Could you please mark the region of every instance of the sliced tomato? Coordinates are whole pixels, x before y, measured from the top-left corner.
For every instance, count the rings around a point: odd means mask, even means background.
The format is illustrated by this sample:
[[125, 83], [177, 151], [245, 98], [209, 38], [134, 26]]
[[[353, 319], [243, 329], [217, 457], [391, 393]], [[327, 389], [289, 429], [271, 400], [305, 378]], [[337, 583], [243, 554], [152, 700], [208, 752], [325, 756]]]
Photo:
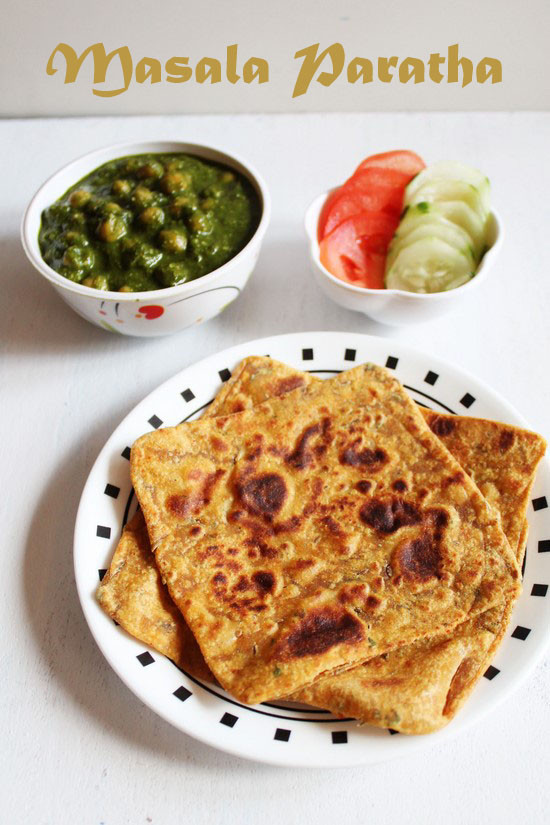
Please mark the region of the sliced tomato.
[[320, 212], [318, 223], [318, 231], [317, 235], [319, 243], [320, 243], [326, 233], [325, 232], [325, 228], [332, 206], [340, 196], [342, 187], [338, 187], [328, 196]]
[[376, 168], [391, 169], [402, 173], [408, 176], [407, 183], [425, 167], [425, 163], [419, 155], [409, 150], [395, 150], [393, 151], [373, 155], [365, 159], [357, 168], [356, 173], [363, 169]]
[[330, 233], [325, 236], [320, 245], [320, 261], [335, 276], [354, 285], [372, 288], [383, 288], [385, 263], [387, 248], [397, 226], [398, 219], [382, 212], [365, 212], [349, 218], [341, 223]]
[[404, 189], [408, 179], [401, 173], [394, 170], [378, 169], [373, 168], [361, 171], [348, 180], [343, 186], [331, 193], [327, 199], [320, 214], [318, 225], [318, 240], [320, 241], [338, 225], [348, 218], [363, 212], [376, 212], [381, 211], [397, 217], [401, 214], [404, 196]]
[[358, 168], [342, 187], [348, 190], [364, 189], [374, 186], [392, 186], [403, 190], [411, 178], [409, 175], [397, 169], [378, 167], [368, 167]]
[[349, 218], [365, 212], [382, 212], [398, 219], [402, 210], [403, 194], [402, 188], [384, 186], [373, 186], [366, 191], [341, 191], [339, 197], [332, 200], [324, 215], [321, 214], [319, 222], [319, 236], [321, 240], [340, 224]]

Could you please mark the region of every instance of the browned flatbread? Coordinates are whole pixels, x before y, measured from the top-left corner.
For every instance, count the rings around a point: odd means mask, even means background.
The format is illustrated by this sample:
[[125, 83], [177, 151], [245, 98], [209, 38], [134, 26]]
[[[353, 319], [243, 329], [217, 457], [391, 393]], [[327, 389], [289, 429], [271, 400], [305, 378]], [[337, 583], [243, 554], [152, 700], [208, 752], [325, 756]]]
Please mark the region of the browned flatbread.
[[[365, 717], [382, 726], [395, 725], [402, 729], [429, 730], [439, 727], [452, 716], [490, 660], [508, 621], [495, 610], [455, 629], [452, 636], [439, 642], [420, 643], [371, 661], [364, 677], [348, 686], [351, 701], [357, 705], [356, 715]], [[208, 671], [196, 644], [177, 609], [168, 614], [162, 604], [169, 597], [156, 568], [145, 533], [140, 528], [134, 531], [144, 539], [138, 542], [131, 529], [126, 531], [114, 555], [109, 572], [100, 588], [100, 600], [107, 612], [132, 634], [169, 656], [192, 675], [203, 678]], [[229, 410], [240, 410], [315, 379], [269, 359], [253, 357], [245, 360], [234, 372], [232, 379], [225, 384], [206, 414], [217, 415]], [[484, 467], [483, 478], [499, 490], [500, 482], [507, 483], [506, 467], [513, 476], [523, 473], [528, 488], [545, 445], [543, 440], [528, 431], [515, 430], [516, 438], [512, 452], [507, 456], [503, 471], [501, 450], [488, 451], [489, 468]], [[475, 447], [479, 428], [486, 424], [489, 432], [493, 432], [495, 424], [468, 418], [438, 416], [437, 430], [447, 418], [460, 425], [460, 461], [474, 474], [481, 455]], [[507, 496], [503, 511], [498, 496], [494, 503], [501, 512], [504, 524], [518, 523], [526, 509], [529, 489], [524, 500], [515, 503]], [[518, 561], [522, 561], [527, 529], [525, 520], [518, 549]], [[411, 657], [411, 652], [417, 645], [422, 646], [422, 656]], [[469, 438], [463, 431], [471, 423], [475, 429]], [[321, 698], [313, 691], [309, 701], [321, 703]], [[522, 441], [531, 446], [527, 456], [521, 447]], [[171, 627], [172, 621], [182, 627], [176, 635]], [[538, 441], [539, 456], [532, 449], [533, 439]], [[152, 622], [155, 626], [155, 635], [146, 632]], [[497, 427], [501, 433], [510, 429], [500, 423]], [[191, 647], [185, 647], [186, 634], [191, 637]], [[127, 563], [132, 575], [121, 573]], [[139, 584], [133, 585], [132, 574], [138, 577]], [[452, 450], [457, 444], [456, 439], [448, 445]], [[425, 417], [436, 415], [423, 409]], [[143, 617], [143, 606], [147, 604], [147, 616]], [[346, 714], [354, 713], [350, 706], [345, 709]], [[481, 433], [481, 444], [486, 440]]]
[[[160, 576], [152, 553], [146, 526], [141, 510], [138, 511], [124, 529], [106, 574], [98, 587], [97, 598], [104, 611], [131, 635], [149, 645], [172, 660], [179, 666], [196, 678], [216, 681], [206, 664], [194, 637], [171, 598]], [[253, 357], [242, 361], [228, 381], [223, 384], [212, 404], [204, 413], [204, 417], [213, 417], [229, 408], [226, 398], [233, 393], [236, 383], [240, 386], [246, 381], [243, 374], [262, 366], [267, 360], [270, 366], [278, 365], [268, 359]], [[272, 396], [288, 391], [293, 383], [284, 380], [274, 387], [267, 380], [262, 387], [262, 392]], [[294, 373], [282, 363], [279, 368]]]
[[[293, 695], [293, 699], [320, 705], [382, 727], [391, 727], [409, 733], [424, 733], [438, 729], [448, 722], [462, 705], [491, 660], [506, 631], [514, 600], [505, 603], [460, 626], [441, 639], [429, 639], [369, 661], [362, 666], [319, 682]], [[545, 451], [545, 440], [533, 433], [498, 423], [473, 418], [438, 414], [426, 409], [421, 409], [427, 421], [501, 514], [503, 527], [521, 565], [524, 554], [528, 527], [525, 516], [537, 466]], [[233, 392], [224, 399], [223, 409], [244, 409], [282, 390], [286, 382], [317, 380], [306, 374], [298, 375], [285, 366], [259, 359], [250, 359], [246, 369], [241, 371]]]
[[458, 626], [450, 633], [420, 641], [392, 652], [386, 657], [378, 657], [348, 671], [321, 680], [291, 696], [293, 700], [317, 705], [343, 716], [351, 716], [362, 722], [411, 734], [422, 734], [436, 731], [448, 723], [464, 703], [491, 660], [504, 634], [515, 599], [510, 599]]
[[543, 437], [528, 431], [496, 422], [473, 418], [438, 414], [430, 410], [422, 409], [423, 413], [432, 431], [438, 436], [474, 481], [488, 502], [501, 512], [502, 526], [514, 551], [519, 546], [522, 532], [525, 527], [525, 517], [535, 470], [545, 451], [546, 445]]
[[[288, 693], [326, 674], [412, 641], [447, 629], [518, 592], [518, 574], [506, 541], [493, 514], [475, 486], [429, 430], [418, 411], [392, 375], [382, 369], [367, 364], [327, 382], [306, 386], [240, 414], [157, 432], [139, 439], [132, 452], [132, 478], [146, 517], [159, 566], [172, 595], [188, 621], [209, 664], [222, 684], [244, 701], [258, 701]], [[414, 472], [416, 487], [413, 491], [407, 478]]]
[[197, 678], [209, 680], [213, 679], [194, 637], [168, 593], [162, 582], [152, 554], [146, 526], [142, 513], [139, 509], [124, 529], [109, 568], [98, 588], [97, 599], [106, 613], [132, 635], [167, 656]]
[[[154, 560], [142, 512], [139, 509], [124, 529], [106, 574], [98, 587], [97, 598], [104, 611], [131, 635], [173, 660], [176, 664], [196, 678], [216, 681], [206, 664], [194, 637], [163, 583]], [[214, 401], [204, 413], [205, 417], [213, 417], [224, 411], [227, 397], [233, 393], [236, 384], [240, 385], [245, 380], [242, 374], [263, 365], [266, 360], [271, 365], [277, 363], [261, 358], [250, 358], [243, 361], [234, 371], [230, 379], [222, 385]], [[281, 394], [290, 388], [288, 381], [283, 381], [281, 386], [273, 387], [267, 381], [261, 390], [271, 395]], [[278, 365], [286, 370], [292, 371], [284, 365]]]

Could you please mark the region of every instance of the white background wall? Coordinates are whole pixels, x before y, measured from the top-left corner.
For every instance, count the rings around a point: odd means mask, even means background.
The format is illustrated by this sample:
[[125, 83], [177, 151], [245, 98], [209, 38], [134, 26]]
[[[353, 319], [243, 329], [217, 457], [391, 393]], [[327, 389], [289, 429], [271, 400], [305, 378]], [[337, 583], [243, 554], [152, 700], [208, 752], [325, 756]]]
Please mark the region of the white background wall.
[[[82, 0], [19, 0], [2, 0], [0, 71], [0, 115], [94, 114], [295, 111], [452, 110], [549, 109], [550, 48], [546, 45], [550, 26], [550, 6], [546, 0], [524, 0], [512, 3], [499, 0], [334, 0], [325, 3], [318, 0], [227, 0], [221, 3], [210, 0], [118, 0], [113, 2]], [[62, 69], [53, 76], [46, 76], [47, 58], [59, 42], [69, 43], [79, 53], [94, 42], [103, 42], [108, 51], [127, 44], [136, 63], [143, 56], [157, 57], [163, 62], [174, 54], [188, 56], [192, 66], [204, 55], [224, 59], [226, 46], [237, 42], [243, 59], [253, 55], [268, 59], [271, 71], [269, 84], [199, 84], [195, 82], [133, 85], [122, 95], [105, 99], [91, 93], [91, 63], [84, 67], [75, 84], [64, 86]], [[503, 65], [503, 83], [467, 86], [426, 81], [417, 85], [393, 83], [348, 84], [343, 76], [327, 89], [315, 81], [306, 95], [292, 100], [292, 91], [301, 61], [293, 59], [296, 51], [319, 41], [323, 48], [338, 40], [344, 45], [348, 59], [358, 55], [375, 60], [379, 56], [415, 56], [427, 60], [431, 51], [446, 54], [448, 45], [460, 43], [461, 53], [476, 62], [486, 55], [499, 58]]]

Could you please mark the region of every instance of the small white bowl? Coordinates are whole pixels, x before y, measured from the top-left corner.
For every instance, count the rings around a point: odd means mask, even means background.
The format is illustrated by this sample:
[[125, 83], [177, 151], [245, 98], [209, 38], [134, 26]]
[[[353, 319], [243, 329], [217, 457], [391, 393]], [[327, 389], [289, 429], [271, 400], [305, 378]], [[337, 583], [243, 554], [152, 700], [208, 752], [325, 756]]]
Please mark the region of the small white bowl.
[[488, 250], [485, 254], [474, 277], [465, 284], [449, 291], [429, 294], [411, 292], [395, 289], [374, 289], [352, 285], [332, 275], [321, 263], [317, 235], [319, 215], [326, 200], [333, 190], [329, 190], [316, 198], [307, 209], [305, 217], [305, 227], [309, 242], [310, 261], [313, 273], [318, 284], [328, 297], [344, 308], [361, 312], [378, 322], [393, 325], [401, 325], [431, 320], [453, 309], [484, 281], [493, 265], [503, 242], [502, 224], [495, 212], [490, 213], [488, 225]]
[[[53, 286], [60, 296], [77, 313], [92, 323], [110, 331], [126, 335], [147, 337], [171, 334], [214, 317], [236, 298], [244, 287], [255, 265], [270, 218], [270, 197], [265, 183], [256, 170], [239, 157], [208, 146], [178, 141], [151, 141], [116, 144], [87, 154], [63, 167], [42, 185], [29, 204], [24, 215], [21, 228], [21, 237], [24, 250], [31, 263]], [[224, 265], [193, 281], [173, 287], [143, 292], [125, 293], [98, 290], [72, 282], [49, 267], [41, 255], [38, 240], [42, 211], [53, 203], [82, 178], [104, 163], [122, 156], [158, 152], [184, 152], [229, 166], [244, 175], [251, 183], [259, 196], [262, 210], [259, 224], [253, 236], [244, 248]]]

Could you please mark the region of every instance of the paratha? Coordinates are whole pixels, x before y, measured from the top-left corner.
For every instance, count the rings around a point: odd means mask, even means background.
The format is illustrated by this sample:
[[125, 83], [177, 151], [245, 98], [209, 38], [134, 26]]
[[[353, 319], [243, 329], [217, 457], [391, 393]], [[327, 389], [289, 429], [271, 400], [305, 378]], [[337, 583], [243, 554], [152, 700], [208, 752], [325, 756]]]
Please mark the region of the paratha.
[[439, 414], [423, 408], [423, 413], [431, 429], [457, 459], [476, 484], [489, 503], [495, 505], [501, 513], [503, 529], [509, 540], [511, 546], [515, 551], [520, 545], [534, 472], [545, 451], [546, 445], [542, 437], [534, 433], [518, 428], [480, 419]]
[[124, 529], [112, 559], [109, 569], [98, 587], [97, 596], [100, 604], [107, 614], [132, 635], [171, 659], [197, 678], [209, 680], [213, 679], [194, 637], [161, 581], [151, 550], [146, 526], [142, 513], [139, 509]]
[[[138, 510], [124, 529], [114, 553], [108, 570], [98, 587], [97, 598], [104, 611], [131, 635], [173, 660], [176, 664], [196, 678], [216, 681], [207, 666], [196, 641], [162, 581], [155, 562], [142, 512]], [[242, 361], [221, 388], [213, 402], [204, 413], [204, 417], [213, 417], [229, 409], [226, 398], [245, 384], [247, 373], [261, 369], [264, 380], [254, 388], [259, 400], [286, 392], [296, 385], [296, 377], [301, 375], [285, 365], [260, 357], [252, 357]], [[275, 384], [271, 382], [263, 369], [266, 365], [274, 370]], [[285, 372], [281, 379], [277, 381], [277, 371]], [[299, 384], [304, 383], [300, 377]]]
[[[507, 622], [501, 618], [498, 632], [494, 620], [486, 621], [484, 630], [480, 619], [457, 627], [449, 639], [421, 644], [423, 655], [411, 660], [410, 651], [415, 645], [371, 661], [373, 673], [368, 689], [360, 680], [355, 691], [350, 683], [348, 688], [357, 708], [356, 715], [365, 716], [378, 725], [394, 725], [403, 730], [433, 730], [451, 718], [492, 656]], [[207, 678], [208, 669], [179, 611], [167, 611], [164, 606], [169, 597], [156, 568], [145, 531], [143, 519], [139, 513], [126, 530], [116, 550], [108, 573], [100, 586], [98, 594], [103, 608], [129, 632], [171, 658], [185, 670], [198, 678]], [[481, 460], [484, 482], [497, 492], [496, 507], [501, 512], [503, 523], [513, 528], [524, 516], [537, 464], [544, 451], [544, 440], [530, 432], [481, 420], [456, 416], [451, 418], [460, 429], [459, 455], [454, 454], [475, 478]], [[205, 414], [216, 415], [231, 410], [240, 410], [315, 379], [270, 359], [254, 357], [245, 360], [234, 372]], [[503, 457], [501, 448], [486, 450], [484, 461], [476, 444], [488, 443], [486, 435], [493, 434], [494, 445], [502, 444], [501, 434], [511, 430], [515, 433], [514, 448]], [[524, 499], [499, 498], [499, 489], [506, 489], [508, 477], [523, 478]], [[520, 564], [525, 546], [527, 524], [525, 520], [517, 553]], [[439, 416], [436, 429], [446, 429], [448, 437], [453, 429], [441, 423], [451, 416]], [[447, 444], [452, 452], [458, 445], [456, 439]], [[434, 419], [435, 414], [423, 409], [425, 417]], [[321, 702], [313, 691], [309, 701]], [[156, 630], [153, 636], [149, 631], [152, 624]], [[190, 636], [190, 645], [183, 644]], [[491, 618], [489, 610], [483, 617]]]
[[[442, 727], [456, 714], [493, 657], [505, 632], [514, 601], [509, 601], [458, 627], [450, 634], [420, 642], [367, 662], [362, 666], [318, 682], [290, 698], [326, 707], [337, 713], [354, 716], [362, 721], [408, 733], [427, 733]], [[503, 528], [521, 566], [523, 560], [528, 528], [525, 516], [537, 466], [545, 451], [545, 439], [532, 432], [488, 420], [441, 414], [422, 408], [422, 413], [432, 429], [442, 440], [501, 515]], [[240, 369], [237, 385], [223, 400], [223, 410], [242, 410], [296, 382], [307, 383], [316, 379], [307, 374], [297, 374], [285, 365], [276, 362], [270, 365], [267, 359], [249, 359], [246, 369]]]
[[185, 615], [208, 663], [222, 685], [243, 701], [259, 701], [289, 693], [319, 678], [420, 638], [445, 631], [518, 592], [518, 570], [494, 513], [454, 459], [431, 432], [413, 403], [389, 371], [365, 364], [329, 381], [305, 386], [242, 413], [156, 432], [140, 438], [132, 450], [132, 477], [145, 514], [158, 565], [176, 604]]
[[421, 734], [434, 732], [448, 723], [463, 704], [495, 653], [505, 631], [514, 602], [512, 598], [458, 626], [450, 633], [417, 642], [366, 662], [362, 665], [345, 672], [318, 681], [294, 694], [292, 700], [320, 706], [342, 716], [352, 716], [361, 722], [410, 734]]

